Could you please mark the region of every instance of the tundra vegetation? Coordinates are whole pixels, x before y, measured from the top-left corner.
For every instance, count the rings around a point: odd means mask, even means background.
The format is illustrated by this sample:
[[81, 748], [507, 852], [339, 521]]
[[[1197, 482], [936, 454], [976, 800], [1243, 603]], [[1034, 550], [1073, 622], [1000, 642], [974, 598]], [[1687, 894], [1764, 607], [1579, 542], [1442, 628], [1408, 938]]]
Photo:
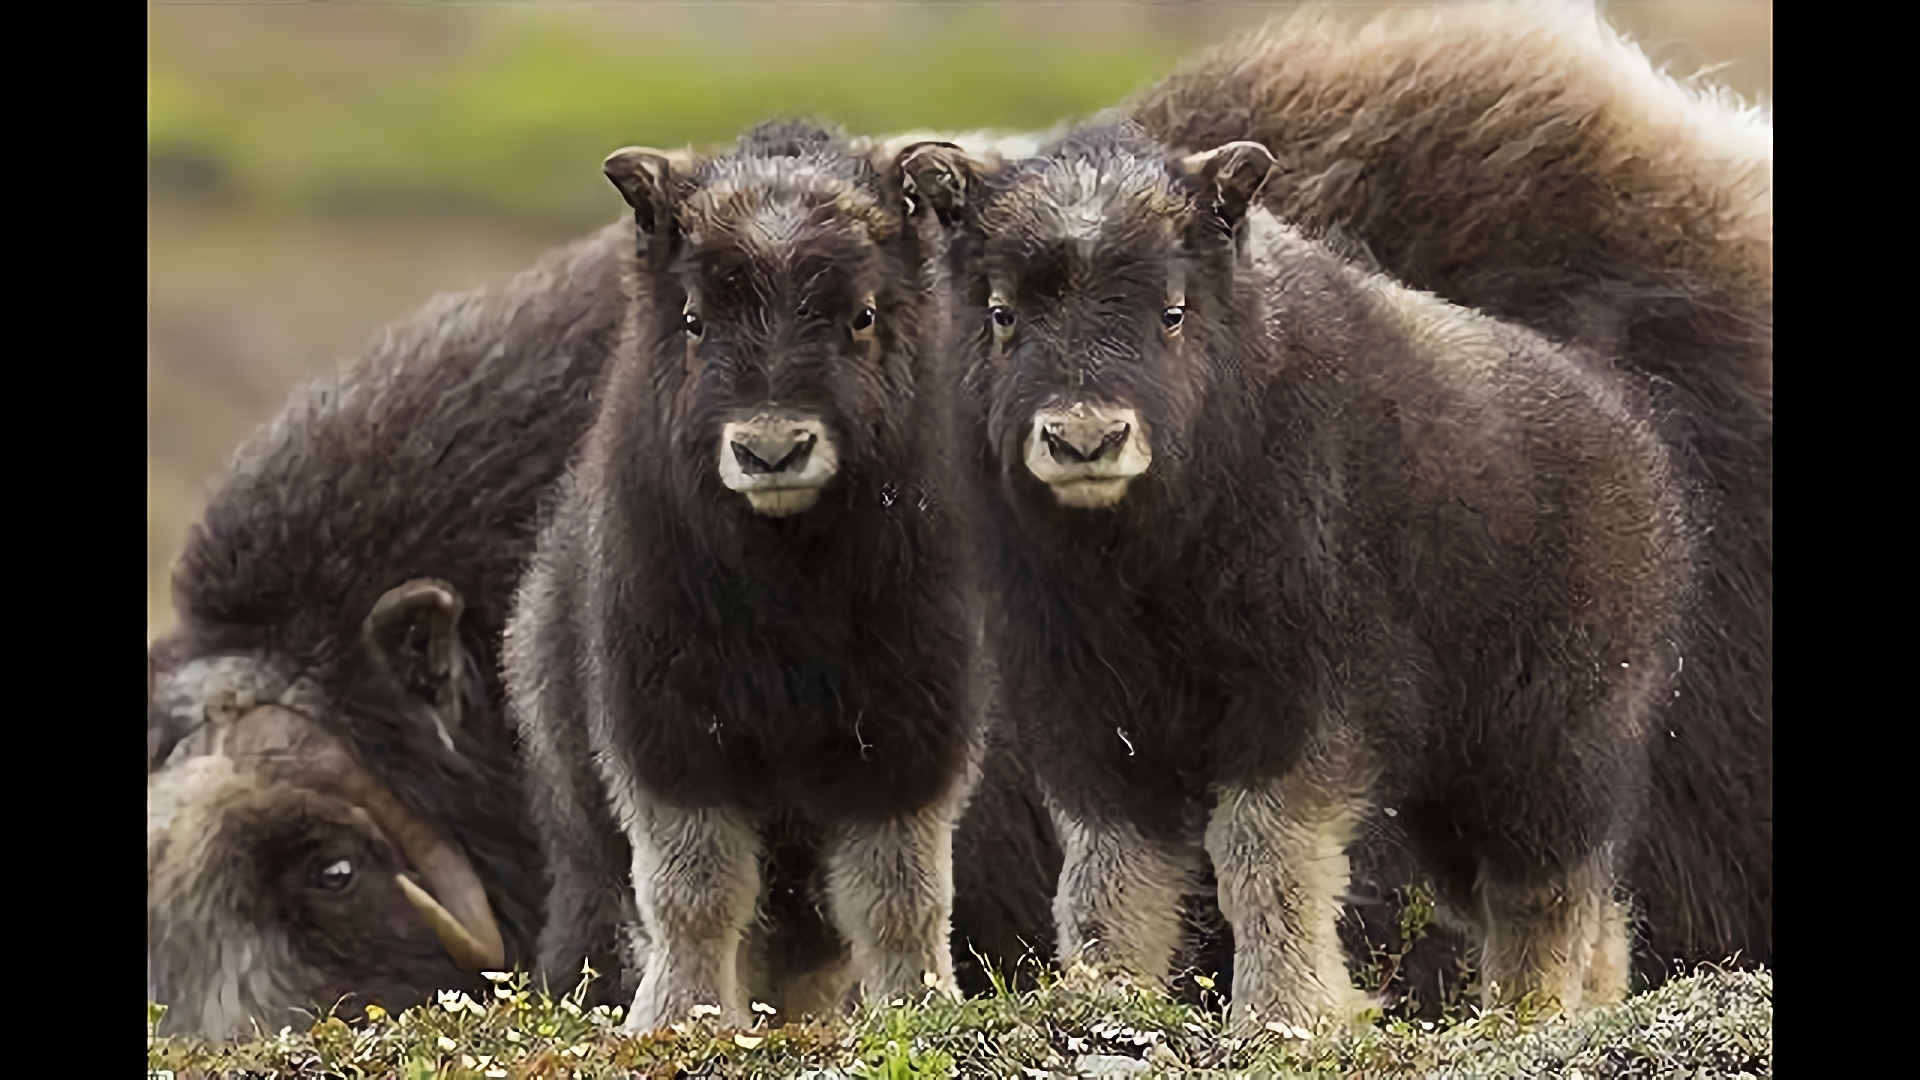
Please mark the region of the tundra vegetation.
[[628, 1080], [633, 1077], [975, 1078], [1171, 1077], [1660, 1076], [1768, 1077], [1772, 1075], [1773, 973], [1703, 969], [1576, 1021], [1543, 1021], [1503, 1009], [1426, 1021], [1393, 1020], [1358, 1034], [1262, 1032], [1243, 1039], [1225, 1034], [1217, 1008], [1178, 1004], [1149, 992], [1099, 988], [1070, 991], [1051, 981], [1024, 992], [1001, 992], [960, 1002], [930, 1000], [862, 1007], [852, 1015], [787, 1024], [774, 1016], [743, 1030], [720, 1025], [706, 1015], [645, 1036], [621, 1035], [619, 1008], [582, 1006], [585, 994], [549, 995], [513, 979], [478, 997], [451, 993], [433, 1006], [356, 1025], [325, 1018], [309, 1028], [267, 1032], [246, 1043], [219, 1045], [151, 1034], [159, 1009], [149, 1006], [148, 1070], [180, 1077], [395, 1078], [457, 1077], [461, 1080]]

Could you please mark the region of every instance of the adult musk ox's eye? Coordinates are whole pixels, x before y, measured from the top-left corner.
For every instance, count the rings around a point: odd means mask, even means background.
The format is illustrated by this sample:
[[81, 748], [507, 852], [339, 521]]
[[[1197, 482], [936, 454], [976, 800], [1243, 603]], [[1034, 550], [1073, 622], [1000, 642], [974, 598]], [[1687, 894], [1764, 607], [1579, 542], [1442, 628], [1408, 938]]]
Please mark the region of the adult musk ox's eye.
[[685, 331], [689, 339], [698, 342], [704, 335], [704, 325], [698, 316], [691, 312], [687, 312], [684, 317], [685, 321]]
[[852, 329], [856, 332], [863, 332], [872, 326], [875, 320], [875, 312], [871, 306], [867, 306], [857, 313], [852, 322]]
[[990, 310], [990, 315], [996, 330], [1003, 333], [1009, 331], [1014, 327], [1016, 320], [1016, 314], [1011, 308], [1001, 305], [995, 305]]
[[1184, 320], [1184, 308], [1179, 306], [1170, 306], [1163, 310], [1162, 320], [1164, 328], [1171, 332], [1180, 328]]
[[342, 858], [318, 866], [311, 875], [311, 883], [314, 887], [329, 891], [339, 891], [351, 883], [354, 875], [354, 869], [350, 860]]

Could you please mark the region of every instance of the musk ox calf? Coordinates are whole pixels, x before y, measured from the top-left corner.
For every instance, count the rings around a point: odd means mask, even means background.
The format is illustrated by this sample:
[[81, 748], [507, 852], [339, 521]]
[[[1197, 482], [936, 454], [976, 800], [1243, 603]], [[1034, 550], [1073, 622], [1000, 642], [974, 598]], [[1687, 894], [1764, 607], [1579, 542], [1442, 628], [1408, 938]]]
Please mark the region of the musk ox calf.
[[302, 1009], [416, 1004], [440, 988], [480, 988], [479, 972], [528, 958], [541, 922], [540, 856], [520, 805], [512, 733], [499, 708], [498, 640], [516, 580], [532, 546], [538, 496], [556, 479], [593, 412], [589, 392], [616, 337], [618, 273], [628, 231], [613, 227], [553, 254], [502, 289], [440, 298], [389, 332], [348, 372], [313, 381], [236, 454], [174, 568], [175, 631], [149, 649], [148, 994], [168, 1007], [166, 1030], [222, 1038], [299, 1023]]
[[1254, 205], [1273, 155], [1247, 142], [1181, 158], [1122, 122], [1080, 128], [1038, 158], [992, 175], [984, 199], [970, 199], [958, 345], [994, 594], [995, 652], [1009, 707], [1051, 805], [1066, 856], [1055, 908], [1061, 956], [1161, 978], [1179, 935], [1174, 905], [1205, 850], [1234, 939], [1234, 1013], [1303, 1026], [1359, 1007], [1334, 931], [1354, 822], [1370, 806], [1394, 807], [1445, 898], [1478, 925], [1488, 998], [1577, 1008], [1618, 999], [1627, 990], [1628, 930], [1613, 891], [1645, 786], [1645, 745], [1670, 694], [1691, 550], [1660, 442], [1606, 379], [1536, 336], [1349, 267]]
[[[555, 889], [541, 958], [548, 971], [573, 971], [610, 920], [608, 844], [586, 809], [602, 791], [631, 844], [631, 885], [649, 949], [628, 1025], [647, 1030], [708, 1004], [742, 1020], [758, 974], [744, 945], [763, 908], [763, 861], [794, 852], [823, 871], [826, 913], [847, 954], [846, 976], [872, 995], [951, 989], [952, 831], [976, 783], [991, 689], [956, 485], [947, 481], [945, 395], [922, 379], [922, 340], [943, 330], [942, 227], [962, 160], [953, 146], [918, 144], [893, 155], [860, 149], [815, 126], [771, 124], [750, 133], [731, 152], [699, 162], [634, 148], [610, 156], [605, 172], [634, 209], [638, 250], [622, 341], [597, 418], [560, 494], [514, 614], [506, 669], [515, 713], [529, 747]], [[826, 971], [806, 1007], [837, 1005], [842, 990]]]
[[1357, 242], [1381, 269], [1409, 285], [1588, 349], [1654, 419], [1701, 534], [1699, 589], [1673, 703], [1653, 752], [1648, 828], [1629, 858], [1629, 877], [1646, 916], [1642, 974], [1656, 981], [1673, 961], [1771, 960], [1772, 128], [1770, 111], [1745, 108], [1725, 92], [1668, 78], [1601, 22], [1525, 5], [1444, 6], [1370, 16], [1297, 16], [1208, 52], [1144, 93], [1127, 112], [1166, 144], [1198, 150], [1236, 140], [1257, 140], [1279, 159], [1261, 202], [1305, 233]]

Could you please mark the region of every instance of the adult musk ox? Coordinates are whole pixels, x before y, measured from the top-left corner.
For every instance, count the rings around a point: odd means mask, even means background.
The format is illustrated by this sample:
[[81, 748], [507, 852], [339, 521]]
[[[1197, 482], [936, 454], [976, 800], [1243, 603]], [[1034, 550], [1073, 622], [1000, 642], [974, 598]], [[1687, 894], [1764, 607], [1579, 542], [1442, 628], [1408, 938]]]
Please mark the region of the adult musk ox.
[[[957, 487], [947, 481], [945, 395], [922, 376], [921, 340], [943, 330], [942, 231], [963, 162], [955, 147], [920, 143], [889, 156], [803, 124], [769, 124], [749, 134], [730, 152], [700, 162], [635, 148], [612, 154], [605, 172], [635, 211], [637, 255], [621, 342], [598, 415], [561, 492], [513, 616], [506, 666], [515, 715], [529, 745], [554, 885], [541, 960], [548, 971], [573, 971], [615, 920], [609, 886], [620, 879], [591, 806], [608, 798], [631, 846], [631, 886], [649, 949], [628, 1025], [647, 1030], [709, 1004], [740, 1020], [762, 976], [747, 938], [763, 913], [763, 859], [813, 862], [823, 871], [826, 915], [846, 950], [845, 976], [873, 995], [951, 989], [952, 830], [976, 783], [991, 693]], [[841, 991], [828, 965], [817, 985], [789, 996], [789, 1011], [837, 1004]]]
[[497, 643], [519, 572], [532, 547], [538, 496], [554, 481], [591, 416], [590, 390], [616, 338], [618, 273], [628, 230], [613, 227], [555, 253], [501, 289], [440, 298], [384, 335], [353, 368], [300, 389], [278, 417], [238, 451], [187, 541], [172, 580], [178, 629], [149, 649], [148, 975], [150, 999], [169, 1005], [168, 1030], [224, 1038], [300, 1022], [301, 1010], [415, 1005], [439, 988], [478, 987], [478, 971], [529, 959], [543, 904], [539, 854], [520, 805], [512, 736], [500, 708]]
[[[543, 863], [526, 817], [498, 670], [500, 640], [516, 581], [534, 546], [538, 508], [594, 416], [593, 389], [617, 343], [634, 229], [622, 222], [554, 252], [504, 287], [439, 298], [388, 332], [354, 366], [299, 390], [276, 420], [240, 449], [186, 545], [173, 581], [179, 629], [149, 649], [148, 996], [169, 1006], [166, 1030], [220, 1038], [280, 1027], [341, 1002], [349, 1016], [371, 1002], [396, 1009], [428, 1000], [435, 989], [479, 987], [477, 969], [531, 961], [547, 895]], [[1032, 785], [1015, 757], [996, 747], [958, 836], [955, 954], [964, 986], [985, 989], [972, 949], [1005, 966], [1049, 930], [1047, 907], [1059, 856]], [[596, 960], [602, 993], [637, 977], [617, 954]], [[787, 902], [805, 902], [803, 877], [781, 879]], [[792, 967], [820, 949], [799, 935]], [[574, 986], [579, 967], [559, 973], [556, 990]]]
[[1579, 1009], [1626, 992], [1628, 933], [1614, 887], [1644, 789], [1645, 744], [1669, 698], [1691, 551], [1660, 441], [1608, 380], [1535, 335], [1351, 268], [1253, 204], [1274, 158], [1253, 142], [1177, 157], [1127, 123], [1082, 127], [1037, 158], [997, 173], [965, 209], [974, 242], [956, 285], [970, 299], [956, 333], [994, 590], [995, 652], [1009, 707], [1047, 794], [1066, 855], [1055, 910], [1061, 956], [1161, 978], [1179, 934], [1174, 902], [1206, 851], [1234, 937], [1234, 1012], [1302, 1026], [1358, 1010], [1334, 929], [1353, 825], [1369, 804], [1395, 808], [1446, 899], [1478, 924], [1487, 997]]
[[1745, 108], [1724, 92], [1667, 78], [1601, 22], [1523, 5], [1447, 5], [1356, 20], [1346, 16], [1296, 17], [1211, 51], [1144, 93], [1127, 112], [1166, 144], [1197, 150], [1244, 138], [1262, 143], [1279, 161], [1261, 199], [1278, 217], [1315, 236], [1334, 233], [1361, 244], [1382, 269], [1411, 286], [1584, 347], [1615, 374], [1655, 421], [1702, 532], [1700, 588], [1672, 706], [1653, 753], [1648, 827], [1629, 859], [1628, 876], [1646, 916], [1642, 974], [1657, 980], [1672, 961], [1771, 960], [1772, 128], [1770, 112]]

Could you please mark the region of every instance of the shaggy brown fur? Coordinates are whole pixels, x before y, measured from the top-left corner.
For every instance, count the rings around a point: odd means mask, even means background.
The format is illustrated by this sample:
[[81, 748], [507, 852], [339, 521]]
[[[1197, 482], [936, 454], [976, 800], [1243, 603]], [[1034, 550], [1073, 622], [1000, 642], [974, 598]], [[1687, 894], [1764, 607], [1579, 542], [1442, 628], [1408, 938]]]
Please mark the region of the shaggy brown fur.
[[1396, 12], [1369, 18], [1303, 14], [1206, 54], [1142, 95], [1127, 111], [1159, 139], [1192, 150], [1244, 138], [1262, 142], [1279, 161], [1262, 200], [1284, 221], [1363, 252], [1400, 281], [1590, 348], [1606, 366], [1617, 365], [1666, 440], [1704, 535], [1702, 593], [1662, 744], [1655, 748], [1650, 826], [1627, 871], [1647, 920], [1641, 975], [1658, 982], [1673, 961], [1771, 960], [1772, 116], [1663, 75], [1604, 26], [1522, 6], [1464, 5]]

